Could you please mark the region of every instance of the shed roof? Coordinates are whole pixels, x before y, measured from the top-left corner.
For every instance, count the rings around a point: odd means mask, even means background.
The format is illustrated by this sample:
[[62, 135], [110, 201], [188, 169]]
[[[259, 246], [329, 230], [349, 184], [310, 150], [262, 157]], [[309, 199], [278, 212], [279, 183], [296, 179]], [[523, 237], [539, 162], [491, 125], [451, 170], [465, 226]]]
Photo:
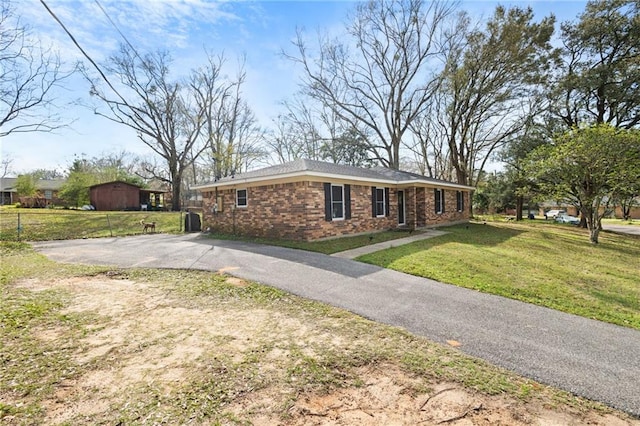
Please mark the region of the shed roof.
[[139, 186], [128, 182], [117, 180], [115, 181], [105, 182], [98, 184], [93, 185], [88, 188], [92, 189], [97, 187], [104, 186], [118, 184], [122, 184], [137, 188], [142, 188]]
[[298, 160], [222, 178], [216, 181], [191, 187], [192, 189], [201, 190], [271, 180], [283, 180], [289, 178], [298, 178], [303, 181], [305, 177], [348, 179], [365, 182], [396, 185], [407, 184], [419, 184], [470, 190], [475, 188], [443, 180], [426, 177], [418, 174], [381, 167], [364, 168], [306, 159], [298, 159]]

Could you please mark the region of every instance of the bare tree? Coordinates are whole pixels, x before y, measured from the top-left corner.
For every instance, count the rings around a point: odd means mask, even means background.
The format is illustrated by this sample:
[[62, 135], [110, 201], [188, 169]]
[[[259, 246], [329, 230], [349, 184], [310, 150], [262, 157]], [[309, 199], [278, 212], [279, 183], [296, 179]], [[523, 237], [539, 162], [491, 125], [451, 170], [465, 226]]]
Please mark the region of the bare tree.
[[184, 172], [207, 146], [201, 142], [203, 109], [201, 104], [195, 102], [190, 87], [179, 81], [172, 81], [169, 76], [171, 59], [168, 53], [160, 51], [139, 56], [137, 52], [129, 46], [122, 45], [118, 54], [111, 57], [105, 69], [107, 74], [118, 79], [122, 86], [122, 92], [104, 91], [98, 81], [93, 80], [91, 92], [108, 107], [107, 112], [96, 108], [95, 113], [114, 122], [125, 125], [135, 130], [139, 139], [166, 163], [166, 172], [159, 173], [151, 168], [152, 177], [168, 183], [172, 190], [172, 209], [176, 211], [181, 209], [181, 185]]
[[285, 115], [278, 115], [273, 121], [273, 126], [270, 132], [270, 136], [267, 140], [266, 145], [276, 163], [285, 163], [300, 158], [304, 158], [300, 151], [300, 146], [298, 143], [298, 137], [295, 124]]
[[49, 132], [65, 125], [60, 117], [55, 111], [55, 100], [54, 91], [74, 70], [65, 71], [57, 54], [50, 48], [43, 47], [33, 36], [29, 28], [21, 23], [15, 12], [10, 0], [0, 0], [0, 138], [13, 133], [36, 132]]
[[425, 2], [418, 0], [383, 0], [366, 2], [357, 6], [351, 25], [347, 29], [349, 41], [319, 39], [319, 52], [316, 58], [312, 57], [300, 31], [295, 44], [297, 55], [285, 55], [303, 67], [304, 73], [303, 85], [306, 94], [331, 109], [354, 129], [366, 127], [372, 135], [367, 140], [368, 147], [375, 159], [387, 167], [398, 169], [400, 164], [400, 150], [404, 136], [410, 125], [423, 110], [432, 90], [432, 77], [429, 71], [429, 61], [439, 53], [438, 40], [440, 26], [453, 10], [452, 4], [437, 1]]
[[336, 116], [329, 110], [323, 112], [323, 105], [317, 106], [313, 100], [306, 97], [299, 92], [291, 99], [281, 102], [286, 111], [275, 119], [276, 130], [269, 143], [276, 155], [279, 162], [285, 162], [300, 158], [315, 160], [323, 160], [323, 149], [325, 142], [335, 138], [337, 125], [335, 120], [330, 120]]
[[0, 178], [3, 178], [10, 174], [13, 170], [13, 165], [14, 159], [11, 153], [6, 152], [2, 152], [2, 156], [0, 159]]
[[[201, 159], [201, 172], [215, 179], [246, 171], [252, 163], [264, 157], [266, 153], [262, 146], [264, 139], [264, 131], [258, 126], [256, 116], [242, 96], [242, 87], [246, 79], [243, 60], [240, 64], [238, 73], [235, 80], [231, 81], [222, 77], [221, 73], [225, 60], [223, 56], [209, 56], [207, 66], [194, 72], [190, 83], [198, 104], [203, 111], [203, 134], [207, 148]], [[194, 172], [194, 178], [199, 174]]]
[[424, 111], [411, 125], [412, 139], [406, 145], [409, 151], [413, 153], [414, 158], [413, 165], [421, 174], [433, 178], [448, 180], [455, 180], [455, 174], [452, 164], [448, 144], [450, 131], [444, 120], [446, 109], [445, 97], [441, 91], [435, 91], [425, 107]]

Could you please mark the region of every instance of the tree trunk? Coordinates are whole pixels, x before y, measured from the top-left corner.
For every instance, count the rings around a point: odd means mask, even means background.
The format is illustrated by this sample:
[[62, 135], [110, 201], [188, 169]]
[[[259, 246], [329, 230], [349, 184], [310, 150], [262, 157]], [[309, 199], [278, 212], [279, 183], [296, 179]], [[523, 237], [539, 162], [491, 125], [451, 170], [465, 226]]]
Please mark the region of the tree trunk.
[[593, 226], [589, 229], [590, 235], [590, 242], [593, 244], [598, 244], [598, 239], [600, 231], [600, 227], [596, 224], [597, 225]]
[[522, 196], [517, 196], [516, 199], [516, 221], [520, 221], [523, 220], [522, 212], [524, 204], [524, 197]]
[[582, 208], [580, 211], [582, 216], [581, 221], [586, 221], [586, 228], [588, 228], [590, 236], [590, 242], [593, 244], [597, 244], [600, 231], [601, 231], [601, 223], [597, 216], [598, 212], [590, 208]]
[[181, 211], [181, 177], [174, 176], [172, 180], [172, 211]]

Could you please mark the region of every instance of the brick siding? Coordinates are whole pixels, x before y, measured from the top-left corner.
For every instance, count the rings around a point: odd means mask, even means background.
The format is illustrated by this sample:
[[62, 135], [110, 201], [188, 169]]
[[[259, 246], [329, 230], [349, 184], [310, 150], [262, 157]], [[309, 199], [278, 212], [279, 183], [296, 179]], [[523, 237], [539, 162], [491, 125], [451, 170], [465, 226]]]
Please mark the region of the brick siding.
[[[351, 204], [351, 219], [325, 221], [325, 200], [323, 183], [311, 181], [296, 182], [237, 188], [247, 190], [247, 207], [235, 207], [236, 189], [220, 189], [216, 192], [212, 191], [203, 193], [203, 229], [209, 227], [214, 231], [241, 235], [294, 240], [312, 240], [386, 230], [397, 228], [398, 206], [396, 188], [389, 188], [389, 211], [387, 217], [372, 217], [371, 186], [350, 184]], [[456, 190], [445, 190], [445, 214], [435, 214], [434, 209], [433, 188], [406, 188], [405, 193], [405, 207], [406, 226], [410, 227], [435, 225], [468, 219], [469, 192], [465, 192], [465, 212], [456, 212]], [[216, 213], [212, 212], [217, 197], [221, 202]]]

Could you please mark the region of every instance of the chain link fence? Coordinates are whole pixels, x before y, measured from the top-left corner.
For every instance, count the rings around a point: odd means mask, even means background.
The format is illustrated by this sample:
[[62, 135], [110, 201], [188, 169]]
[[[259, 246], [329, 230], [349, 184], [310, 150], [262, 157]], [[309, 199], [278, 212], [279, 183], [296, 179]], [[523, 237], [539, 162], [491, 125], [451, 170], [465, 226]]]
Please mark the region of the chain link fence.
[[[185, 231], [185, 212], [106, 212], [86, 211], [52, 210], [47, 209], [30, 211], [26, 209], [13, 209], [9, 211], [0, 211], [0, 241], [38, 241], [68, 239], [108, 237], [135, 235], [154, 232], [169, 233], [178, 233]], [[155, 227], [144, 229], [143, 223], [155, 223]]]

